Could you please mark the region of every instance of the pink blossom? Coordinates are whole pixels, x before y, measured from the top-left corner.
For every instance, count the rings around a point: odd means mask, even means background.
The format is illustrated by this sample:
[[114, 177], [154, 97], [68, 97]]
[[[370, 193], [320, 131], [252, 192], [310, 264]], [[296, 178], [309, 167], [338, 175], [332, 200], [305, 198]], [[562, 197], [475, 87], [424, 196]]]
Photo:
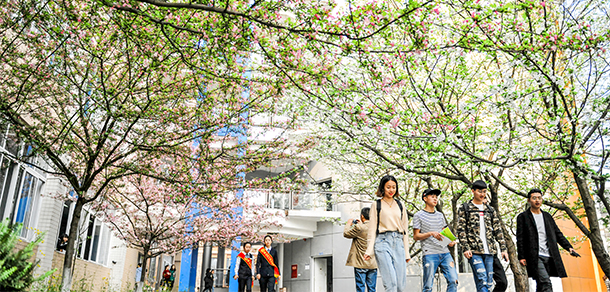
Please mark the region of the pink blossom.
[[391, 126], [395, 129], [397, 128], [400, 123], [400, 118], [397, 116], [393, 118], [390, 122]]

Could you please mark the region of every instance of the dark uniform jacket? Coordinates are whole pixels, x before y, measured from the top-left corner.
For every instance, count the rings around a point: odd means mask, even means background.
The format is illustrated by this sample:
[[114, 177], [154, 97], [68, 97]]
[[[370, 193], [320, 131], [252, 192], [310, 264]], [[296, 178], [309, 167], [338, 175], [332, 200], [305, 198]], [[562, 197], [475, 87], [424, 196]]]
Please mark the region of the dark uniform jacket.
[[[240, 258], [239, 264], [238, 277], [241, 278], [250, 278], [252, 275], [252, 270], [248, 265], [245, 260], [244, 260]], [[252, 259], [250, 253], [249, 253], [245, 255], [246, 257]]]
[[[259, 253], [257, 257], [256, 264], [256, 272], [262, 276], [260, 277], [274, 277], [274, 268], [267, 261], [263, 255]], [[278, 263], [278, 256], [277, 252], [275, 248], [271, 248], [269, 252], [273, 259], [274, 263], [278, 268], [278, 271], [280, 267]]]
[[[539, 249], [538, 233], [535, 221], [532, 213], [529, 209], [519, 214], [517, 218], [517, 240], [518, 256], [519, 260], [526, 259], [526, 265], [529, 277], [536, 279], [538, 278], [537, 272]], [[549, 213], [542, 211], [544, 220], [548, 248], [550, 257], [548, 274], [552, 277], [567, 277], [558, 247], [558, 242], [564, 249], [569, 250], [572, 246], [559, 229], [551, 215]]]

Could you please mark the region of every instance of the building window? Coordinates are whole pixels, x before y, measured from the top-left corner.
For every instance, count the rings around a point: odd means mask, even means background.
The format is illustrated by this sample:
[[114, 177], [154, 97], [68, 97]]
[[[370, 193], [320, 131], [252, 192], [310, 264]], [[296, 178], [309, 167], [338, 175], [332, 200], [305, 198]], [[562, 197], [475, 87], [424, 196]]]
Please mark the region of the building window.
[[[7, 123], [0, 122], [0, 219], [8, 219], [13, 223], [19, 223], [24, 224], [20, 235], [27, 240], [32, 240], [35, 235], [35, 230], [38, 218], [38, 203], [45, 180], [44, 174], [30, 165], [36, 162], [33, 152], [33, 146], [25, 146], [18, 138], [14, 131], [9, 127]], [[21, 156], [27, 159], [27, 163], [23, 163], [16, 159]]]
[[[78, 242], [77, 257], [86, 260], [98, 263], [104, 265], [108, 264], [107, 263], [109, 243], [111, 234], [109, 227], [87, 210], [83, 210], [82, 217], [83, 218], [80, 223]], [[69, 231], [69, 228], [64, 229]]]
[[333, 209], [333, 200], [332, 193], [330, 193], [330, 191], [332, 187], [332, 179], [328, 179], [324, 181], [317, 182], [318, 187], [322, 194], [323, 193], [324, 193], [323, 198], [325, 199], [325, 210], [328, 211], [332, 211]]
[[0, 155], [0, 190], [0, 217], [3, 219], [9, 216], [6, 213], [9, 205], [10, 189], [13, 169], [15, 169], [16, 163], [14, 163], [9, 159], [5, 158], [4, 155]]
[[2, 197], [0, 200], [0, 212], [2, 219], [9, 218], [12, 223], [19, 223], [24, 224], [20, 235], [29, 240], [33, 239], [34, 233], [32, 229], [36, 227], [38, 203], [44, 182], [5, 155], [2, 155], [0, 165], [0, 177], [2, 189], [0, 191]]
[[149, 264], [150, 262], [148, 277], [148, 282], [156, 283], [156, 263], [157, 265], [156, 257], [152, 257], [154, 258], [151, 258]]
[[210, 267], [215, 270], [215, 280], [214, 287], [228, 287], [229, 284], [231, 256], [231, 249], [216, 246], [212, 246], [212, 250], [210, 263]]
[[10, 127], [6, 136], [6, 143], [4, 147], [7, 152], [12, 155], [13, 158], [17, 157], [19, 152], [20, 146], [21, 143], [16, 134]]
[[69, 225], [72, 213], [73, 213], [74, 204], [71, 200], [67, 200], [63, 202], [62, 212], [62, 216], [60, 224], [59, 232], [58, 237], [60, 237], [65, 234], [68, 234], [69, 230]]
[[29, 173], [25, 172], [25, 178], [21, 187], [17, 205], [17, 210], [14, 222], [18, 223], [22, 223], [24, 227], [21, 234], [22, 237], [27, 238], [33, 236], [31, 228], [24, 228], [26, 227], [34, 227], [34, 222], [36, 221], [38, 212], [34, 212], [37, 208], [39, 196], [43, 184], [40, 180], [34, 177]]
[[4, 121], [0, 120], [0, 147], [3, 148], [4, 148], [4, 143], [8, 128], [8, 123]]
[[88, 260], [90, 259], [90, 255], [92, 242], [92, 236], [94, 229], [95, 219], [93, 216], [89, 216], [89, 219], [86, 233], [85, 244], [85, 248], [83, 256], [83, 259]]
[[[78, 258], [98, 263], [103, 265], [107, 265], [109, 242], [110, 242], [111, 230], [107, 225], [97, 218], [87, 210], [83, 210], [81, 214], [81, 219], [77, 235], [76, 250]], [[67, 200], [63, 202], [61, 222], [60, 220], [58, 239], [63, 234], [69, 234], [71, 221], [73, 215], [75, 204], [72, 200]], [[73, 190], [69, 196], [74, 196]]]

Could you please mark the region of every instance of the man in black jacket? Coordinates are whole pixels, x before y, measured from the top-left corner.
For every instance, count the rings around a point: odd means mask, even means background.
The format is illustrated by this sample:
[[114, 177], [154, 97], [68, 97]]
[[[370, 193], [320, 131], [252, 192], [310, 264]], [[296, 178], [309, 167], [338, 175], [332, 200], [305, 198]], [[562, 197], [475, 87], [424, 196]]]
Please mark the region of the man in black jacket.
[[528, 192], [528, 201], [531, 206], [528, 210], [518, 215], [517, 220], [517, 237], [518, 257], [522, 265], [527, 267], [528, 275], [536, 280], [537, 286], [536, 292], [544, 292], [553, 291], [550, 277], [567, 277], [566, 271], [561, 258], [557, 244], [559, 243], [563, 248], [570, 251], [570, 253], [574, 253], [574, 249], [559, 229], [550, 214], [541, 210], [542, 201], [542, 192], [538, 189], [533, 189]]
[[272, 239], [270, 235], [266, 235], [264, 238], [264, 246], [260, 248], [258, 253], [256, 267], [256, 271], [257, 273], [256, 278], [259, 279], [261, 289], [259, 290], [262, 292], [275, 292], [275, 288], [276, 280], [280, 278], [279, 268], [278, 257], [276, 249], [271, 247]]

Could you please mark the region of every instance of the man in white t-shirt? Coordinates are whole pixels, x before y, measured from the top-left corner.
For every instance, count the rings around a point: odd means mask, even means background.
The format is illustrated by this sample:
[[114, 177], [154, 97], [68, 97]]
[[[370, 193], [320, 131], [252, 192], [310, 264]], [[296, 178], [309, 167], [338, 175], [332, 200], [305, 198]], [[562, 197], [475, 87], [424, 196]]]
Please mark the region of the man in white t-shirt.
[[493, 207], [484, 203], [486, 199], [487, 184], [484, 181], [478, 180], [471, 185], [473, 196], [472, 200], [461, 205], [458, 210], [458, 222], [457, 231], [459, 242], [462, 248], [464, 255], [468, 260], [473, 272], [477, 292], [489, 292], [493, 284], [494, 269], [493, 267], [494, 259], [496, 252], [496, 242], [500, 245], [501, 253], [503, 258], [508, 262], [508, 255], [503, 233], [500, 223], [498, 215]]
[[552, 216], [548, 213], [541, 210], [541, 206], [543, 202], [541, 189], [533, 189], [528, 192], [528, 202], [531, 207], [517, 216], [517, 240], [518, 256], [520, 264], [527, 267], [528, 275], [536, 280], [537, 286], [536, 292], [553, 292], [550, 277], [567, 277], [566, 271], [561, 258], [557, 244], [560, 244], [564, 249], [569, 250], [573, 256], [578, 256], [569, 242], [558, 228]]

